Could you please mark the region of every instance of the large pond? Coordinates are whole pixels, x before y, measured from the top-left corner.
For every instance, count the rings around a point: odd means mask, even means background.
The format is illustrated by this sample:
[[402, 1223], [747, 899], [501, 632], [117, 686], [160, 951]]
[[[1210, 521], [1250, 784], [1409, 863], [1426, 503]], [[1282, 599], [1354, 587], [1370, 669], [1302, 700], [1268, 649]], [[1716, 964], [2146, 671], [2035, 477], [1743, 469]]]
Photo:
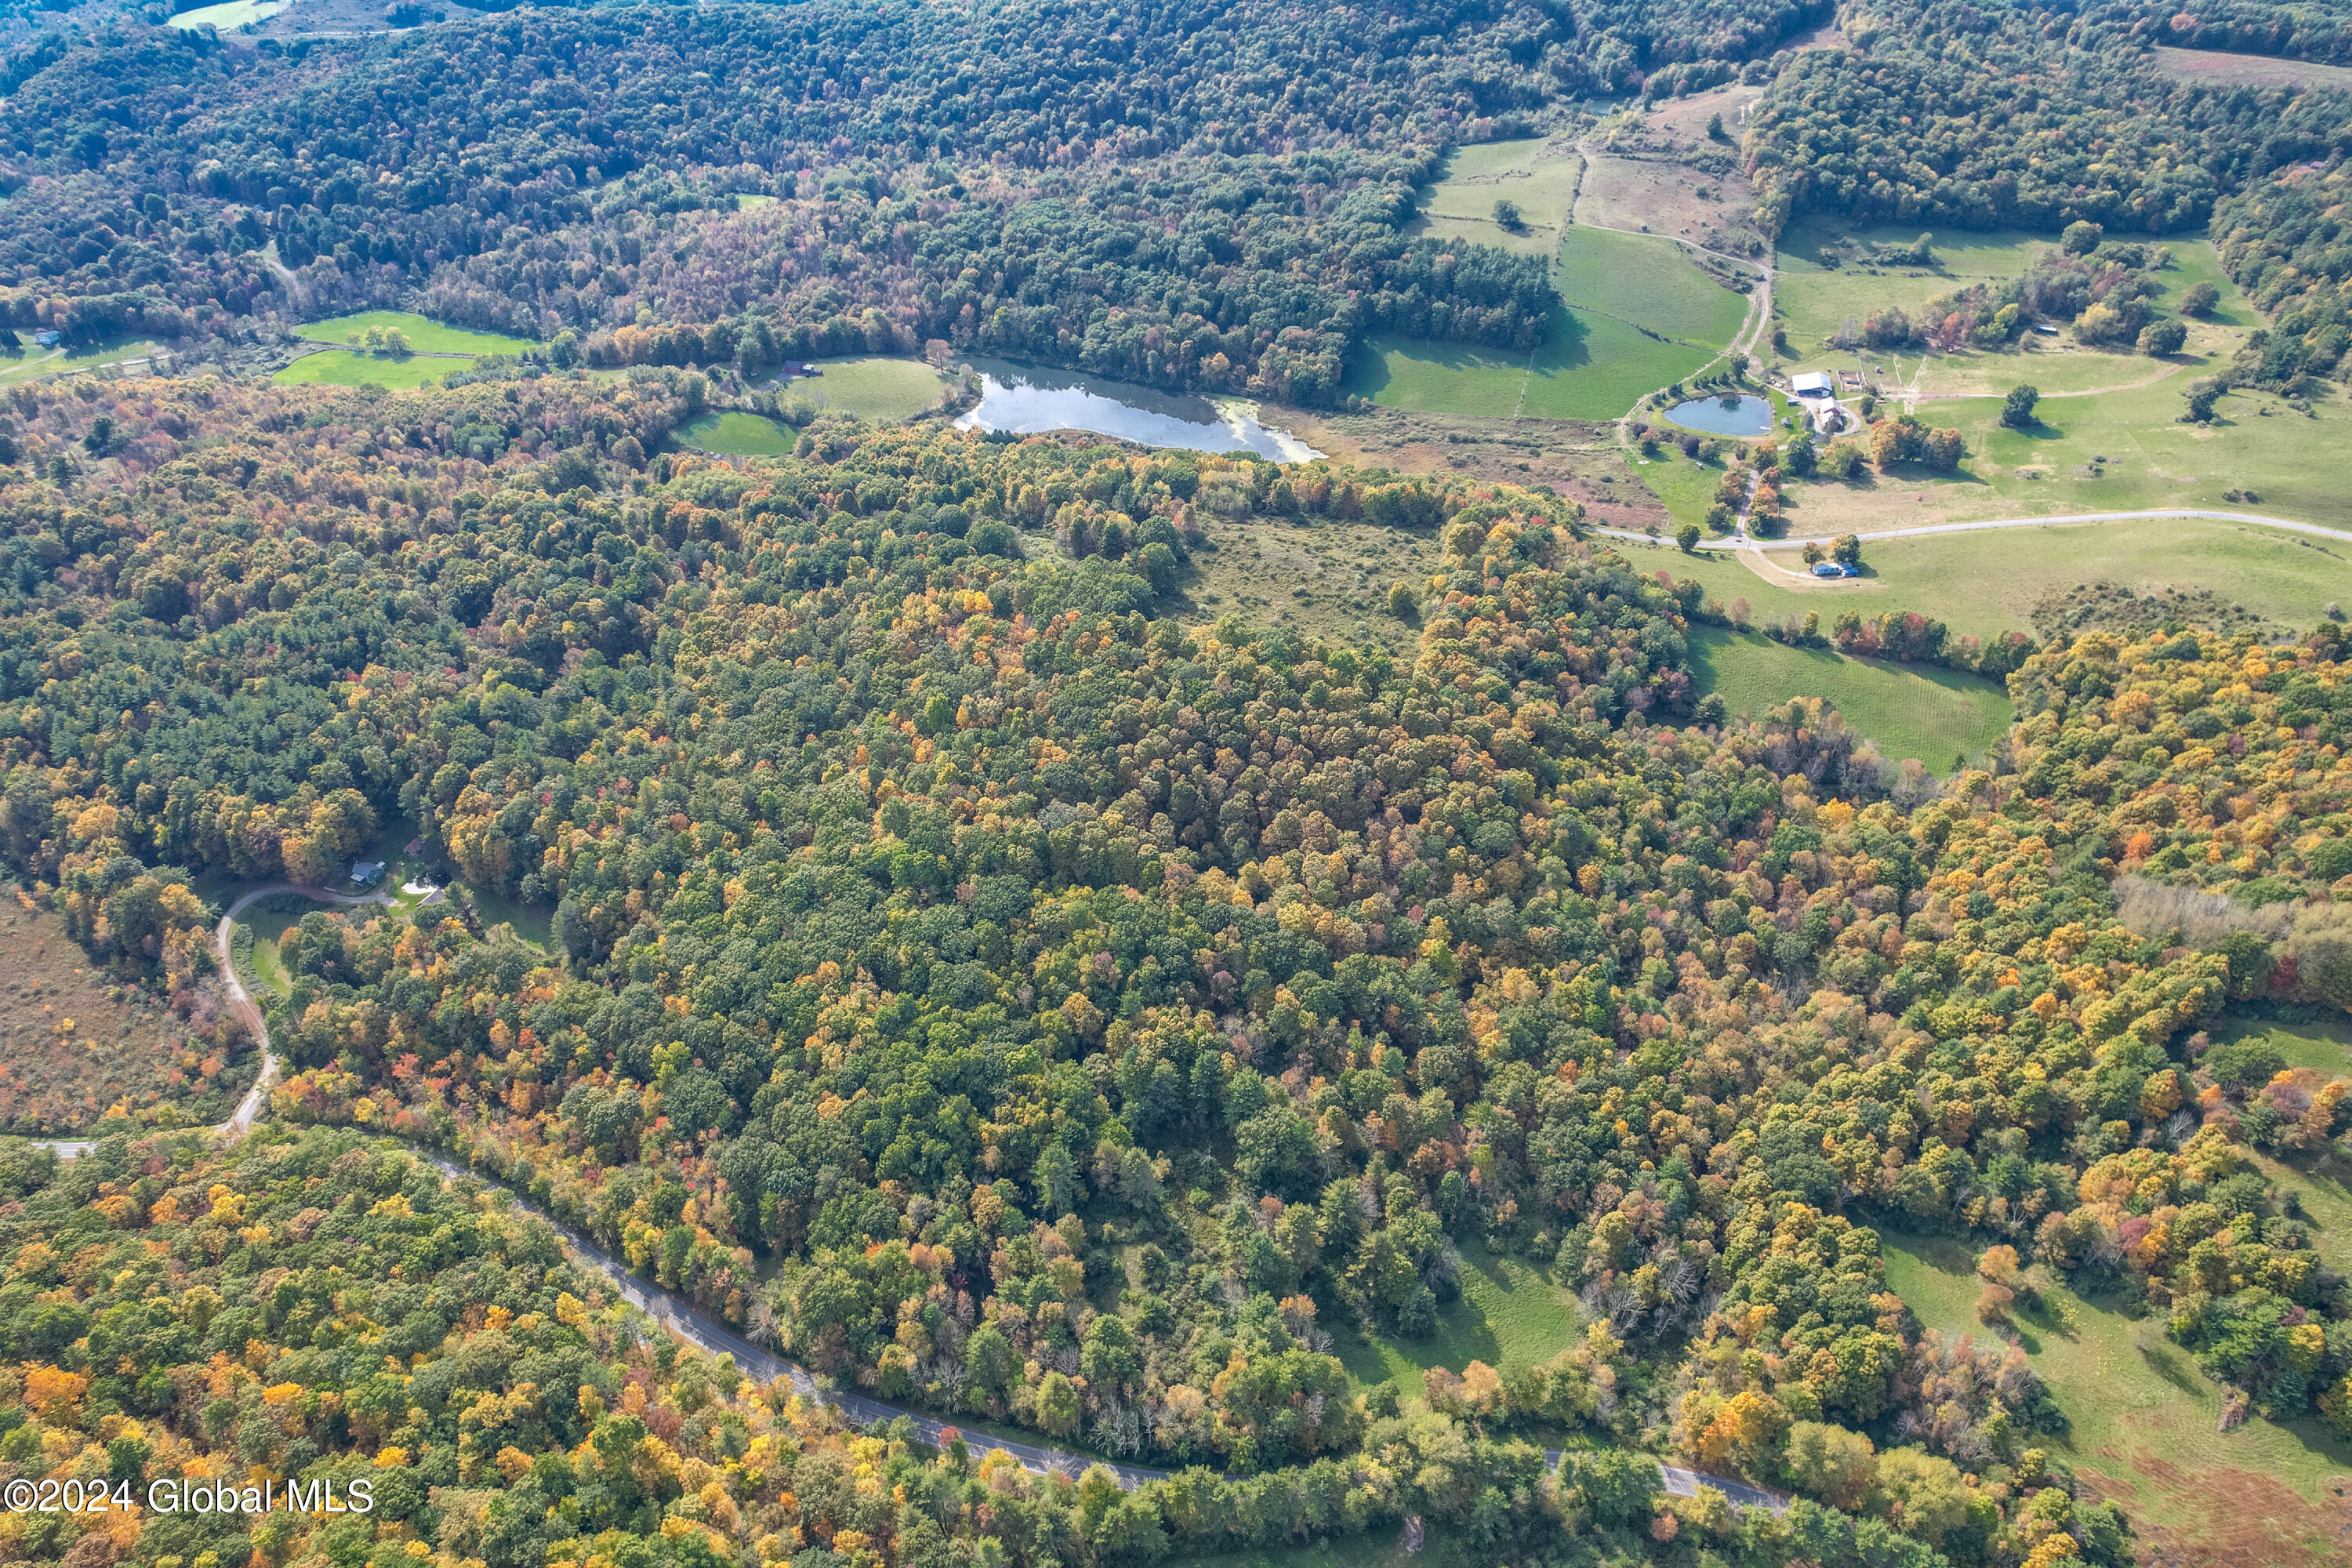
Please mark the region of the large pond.
[[1151, 447], [1181, 447], [1212, 452], [1252, 451], [1278, 462], [1307, 461], [1324, 455], [1283, 430], [1265, 426], [1244, 412], [1201, 398], [1170, 395], [1139, 385], [1063, 371], [974, 357], [970, 363], [982, 376], [981, 403], [956, 421], [958, 427], [1028, 434], [1070, 429], [1103, 434]]
[[1717, 435], [1745, 437], [1764, 435], [1771, 429], [1772, 409], [1767, 398], [1742, 395], [1694, 399], [1676, 405], [1666, 416], [1679, 426]]

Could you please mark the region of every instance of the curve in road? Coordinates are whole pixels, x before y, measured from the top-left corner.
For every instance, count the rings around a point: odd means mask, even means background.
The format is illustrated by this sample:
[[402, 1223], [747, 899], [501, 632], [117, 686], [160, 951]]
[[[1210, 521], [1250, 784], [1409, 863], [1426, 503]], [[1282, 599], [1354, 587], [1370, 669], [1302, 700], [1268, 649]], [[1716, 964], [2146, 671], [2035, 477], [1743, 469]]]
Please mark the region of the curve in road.
[[[604, 1277], [622, 1298], [679, 1337], [710, 1353], [733, 1356], [737, 1366], [763, 1383], [783, 1377], [795, 1392], [834, 1406], [859, 1423], [907, 1417], [921, 1442], [940, 1447], [961, 1429], [934, 1416], [820, 1384], [809, 1371], [747, 1341], [713, 1317], [666, 1288], [643, 1281], [593, 1242], [504, 1183], [463, 1166], [430, 1149], [416, 1147], [415, 1152], [450, 1179], [472, 1180], [501, 1192], [515, 1206], [549, 1225], [577, 1261]], [[235, 973], [228, 945], [236, 917], [257, 901], [288, 892], [317, 901], [355, 905], [390, 901], [388, 894], [342, 895], [290, 884], [274, 884], [250, 890], [233, 903], [215, 928], [214, 945], [231, 1005], [254, 1031], [263, 1051], [263, 1065], [254, 1086], [230, 1119], [211, 1131], [223, 1138], [243, 1137], [261, 1111], [278, 1064], [263, 1016]], [[1102, 1459], [983, 1434], [973, 1444], [983, 1451], [1003, 1450], [1031, 1471], [1076, 1477], [1098, 1465], [1109, 1470], [1127, 1490], [1171, 1475], [1165, 1470]], [[1716, 1488], [1737, 1506], [1786, 1509], [1787, 1499], [1741, 1481], [1705, 1474], [1662, 1462], [1660, 1467], [1668, 1495], [1692, 1496], [1701, 1485]], [[68, 1160], [89, 1152], [94, 1140], [35, 1141]], [[1563, 1451], [1546, 1449], [1547, 1468], [1558, 1468]]]

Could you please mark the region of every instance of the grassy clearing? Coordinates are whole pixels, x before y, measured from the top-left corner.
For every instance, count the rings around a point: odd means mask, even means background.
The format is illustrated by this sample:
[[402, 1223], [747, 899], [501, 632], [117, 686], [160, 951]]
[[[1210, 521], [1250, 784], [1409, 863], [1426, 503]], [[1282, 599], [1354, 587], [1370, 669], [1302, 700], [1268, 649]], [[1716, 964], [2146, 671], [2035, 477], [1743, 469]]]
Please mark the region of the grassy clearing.
[[812, 402], [822, 410], [849, 414], [873, 423], [903, 423], [939, 403], [947, 386], [946, 378], [920, 361], [882, 355], [816, 362], [824, 373], [816, 378], [791, 383], [793, 393]]
[[1927, 300], [1978, 282], [1999, 282], [2023, 275], [2036, 252], [2054, 243], [2054, 237], [2011, 231], [1935, 236], [1933, 268], [1876, 266], [1849, 261], [1833, 268], [1824, 264], [1823, 251], [1847, 237], [1865, 243], [1907, 246], [1922, 232], [1918, 227], [1852, 229], [1833, 223], [1810, 223], [1794, 227], [1781, 237], [1777, 253], [1774, 302], [1785, 330], [1800, 355], [1814, 354], [1849, 317], [1858, 321], [1892, 306], [1916, 317]]
[[1754, 716], [1795, 696], [1816, 696], [1832, 702], [1850, 725], [1870, 738], [1888, 760], [1916, 759], [1938, 773], [1948, 772], [1956, 755], [1976, 760], [1990, 751], [2011, 722], [2011, 706], [2005, 690], [1989, 680], [1948, 670], [1848, 658], [1832, 650], [1791, 647], [1758, 635], [1700, 627], [1693, 632], [1694, 673], [1701, 693], [1720, 694], [1733, 712]]
[[1611, 228], [1676, 236], [1717, 249], [1743, 247], [1748, 241], [1745, 224], [1751, 208], [1753, 189], [1739, 174], [1714, 174], [1683, 163], [1678, 156], [1628, 157], [1596, 155], [1591, 159], [1580, 189], [1576, 216], [1580, 223]]
[[1605, 420], [1620, 417], [1644, 395], [1696, 373], [1717, 354], [1720, 345], [1661, 342], [1611, 317], [1568, 310], [1573, 332], [1556, 319], [1553, 336], [1535, 358], [1520, 412], [1528, 416], [1574, 420]]
[[1701, 463], [1683, 457], [1662, 446], [1661, 457], [1645, 461], [1636, 460], [1634, 472], [1656, 495], [1669, 512], [1670, 525], [1664, 531], [1669, 534], [1683, 522], [1702, 522], [1722, 478], [1723, 468], [1721, 463]]
[[413, 351], [421, 353], [516, 353], [535, 347], [534, 341], [448, 325], [416, 313], [378, 310], [353, 313], [304, 324], [298, 330], [301, 336], [312, 340], [341, 343], [371, 327], [395, 329], [404, 333]]
[[792, 452], [797, 437], [789, 427], [763, 416], [736, 411], [704, 415], [679, 429], [677, 438], [688, 444], [713, 453], [729, 456], [781, 456]]
[[[1612, 540], [1639, 570], [1696, 579], [1727, 605], [1745, 597], [1759, 622], [1814, 610], [1827, 617], [1848, 606], [1866, 615], [1912, 609], [1941, 618], [1956, 632], [1983, 637], [2013, 629], [2031, 632], [2032, 609], [2044, 595], [2086, 584], [2113, 583], [2139, 592], [2175, 586], [2202, 587], [2282, 628], [2315, 626], [2329, 602], [2352, 603], [2352, 547], [2242, 523], [2195, 519], [2156, 519], [2011, 529], [1871, 542], [1866, 552], [1872, 576], [1818, 588], [1759, 575], [1732, 552], [1684, 554], [1673, 548]], [[1712, 472], [1680, 465], [1665, 469], [1666, 483], [1654, 480], [1675, 521], [1697, 521], [1715, 483]], [[1837, 531], [1813, 508], [1792, 513], [1793, 525], [1805, 533]], [[1636, 471], [1648, 479], [1664, 465], [1655, 462]], [[1780, 551], [1777, 559], [1794, 566], [1792, 553]]]
[[1347, 389], [1384, 406], [1412, 412], [1457, 414], [1505, 419], [1516, 412], [1528, 378], [1529, 357], [1506, 350], [1381, 336], [1368, 340], [1368, 352], [1354, 364]]
[[[1385, 600], [1391, 584], [1402, 580], [1418, 590], [1439, 563], [1436, 536], [1357, 523], [1330, 521], [1307, 525], [1255, 520], [1244, 523], [1211, 522], [1209, 534], [1214, 549], [1195, 553], [1197, 575], [1189, 586], [1189, 618], [1206, 625], [1231, 614], [1255, 626], [1289, 626], [1313, 637], [1351, 645], [1378, 641], [1408, 656], [1418, 636], [1418, 624], [1390, 615]], [[1033, 554], [1041, 549], [1038, 535], [1028, 541]]]
[[1664, 521], [1664, 513], [1646, 487], [1641, 485], [1612, 426], [1527, 418], [1505, 424], [1453, 416], [1413, 414], [1373, 406], [1353, 414], [1284, 407], [1268, 411], [1274, 421], [1336, 462], [1360, 467], [1383, 467], [1412, 474], [1456, 474], [1530, 487], [1544, 484], [1585, 504], [1589, 520], [1599, 525], [1641, 527]]
[[342, 350], [329, 350], [303, 356], [276, 373], [272, 379], [281, 384], [378, 385], [390, 390], [410, 390], [437, 383], [451, 371], [463, 368], [461, 362], [446, 359], [417, 357], [397, 359]]
[[[1581, 160], [1574, 153], [1538, 138], [1456, 147], [1448, 156], [1443, 176], [1419, 196], [1421, 215], [1409, 232], [1438, 238], [1457, 238], [1532, 255], [1548, 255], [1564, 225], [1581, 172]], [[1495, 219], [1494, 205], [1505, 198], [1516, 204], [1523, 214], [1519, 228], [1506, 231]]]
[[2282, 1054], [2290, 1068], [2308, 1068], [2327, 1078], [2352, 1078], [2352, 1020], [2288, 1020], [2267, 1015], [2264, 1010], [2231, 1008], [2209, 1033], [2216, 1045], [2231, 1044], [2253, 1038], [2264, 1038]]
[[1392, 1383], [1404, 1402], [1423, 1399], [1423, 1372], [1439, 1365], [1458, 1373], [1475, 1359], [1497, 1368], [1542, 1363], [1575, 1343], [1584, 1331], [1585, 1315], [1570, 1295], [1524, 1261], [1474, 1248], [1464, 1251], [1460, 1295], [1439, 1310], [1435, 1331], [1426, 1339], [1411, 1342], [1364, 1336], [1346, 1329], [1335, 1334], [1335, 1350], [1358, 1388]]
[[79, 350], [44, 349], [32, 343], [27, 333], [22, 348], [11, 353], [0, 353], [0, 385], [38, 379], [77, 370], [87, 370], [148, 357], [161, 351], [161, 345], [152, 340], [132, 337], [112, 337], [92, 347]]
[[2293, 59], [2221, 51], [2158, 47], [2151, 50], [2159, 67], [2180, 79], [2202, 86], [2223, 89], [2241, 86], [2352, 89], [2352, 68]]
[[290, 994], [290, 976], [284, 965], [278, 944], [285, 931], [296, 922], [291, 914], [264, 914], [243, 922], [255, 931], [251, 955], [252, 979], [257, 986], [282, 997]]
[[1948, 399], [2000, 396], [2015, 384], [2030, 384], [2052, 399], [2092, 395], [2114, 390], [2146, 387], [2179, 378], [2181, 386], [2211, 368], [2203, 357], [2185, 354], [2166, 360], [2090, 349], [2064, 341], [2039, 337], [2014, 351], [1992, 353], [1966, 351], [1948, 356], [1923, 358], [1915, 353], [1901, 356], [1890, 365], [1924, 398], [1918, 411], [1923, 419], [1940, 420]]
[[287, 0], [225, 0], [220, 3], [178, 13], [168, 18], [170, 26], [191, 31], [205, 26], [224, 32], [268, 19], [286, 8]]
[[1645, 395], [1697, 373], [1735, 336], [1748, 310], [1745, 299], [1715, 282], [1670, 241], [1570, 224], [1559, 235], [1555, 279], [1570, 308], [1554, 313], [1545, 342], [1528, 356], [1477, 345], [1431, 342], [1392, 336], [1373, 339], [1353, 366], [1347, 389], [1381, 405], [1405, 411], [1494, 418], [1615, 419]]
[[2275, 396], [2249, 389], [2221, 398], [2215, 423], [2202, 426], [2179, 423], [2185, 378], [2178, 374], [2154, 384], [2090, 396], [2046, 399], [2032, 430], [2017, 431], [2000, 424], [2000, 401], [1991, 397], [1926, 403], [1917, 411], [1926, 423], [1960, 430], [1969, 454], [1955, 475], [1907, 468], [1857, 483], [1805, 483], [1790, 489], [1791, 529], [1802, 532], [1862, 531], [1990, 518], [2171, 508], [2255, 510], [2339, 527], [2352, 526], [2352, 497], [2338, 481], [2336, 454], [2352, 434], [2352, 404], [2333, 394], [2305, 416]]
[[1572, 307], [1612, 316], [1631, 325], [1713, 350], [1729, 342], [1748, 314], [1748, 298], [1722, 286], [1691, 261], [1685, 249], [1665, 238], [1629, 235], [1578, 225], [1562, 236], [1555, 280], [1562, 298]]
[[[2154, 1319], [2135, 1321], [2104, 1301], [2085, 1299], [2062, 1285], [2043, 1290], [2044, 1310], [2021, 1321], [2019, 1342], [2070, 1423], [2067, 1432], [2049, 1445], [2104, 1495], [2121, 1502], [2143, 1529], [2143, 1542], [2165, 1560], [2224, 1561], [2282, 1565], [2341, 1562], [2341, 1471], [2352, 1461], [2352, 1449], [2307, 1419], [2282, 1426], [2255, 1418], [2227, 1435], [2216, 1431], [2221, 1393]], [[1889, 1284], [1927, 1324], [1954, 1333], [1986, 1334], [1972, 1317], [1978, 1287], [1969, 1249], [1949, 1240], [1882, 1233]]]
[[2352, 1268], [2352, 1162], [2341, 1151], [2330, 1151], [2294, 1166], [2268, 1157], [2257, 1156], [2264, 1173], [2299, 1215], [2315, 1251], [2326, 1265], [2341, 1272]]
[[526, 945], [543, 951], [550, 937], [552, 911], [519, 903], [490, 891], [477, 889], [466, 884], [486, 929], [507, 924]]
[[1508, 418], [1516, 416], [1570, 420], [1604, 420], [1618, 417], [1646, 394], [1695, 373], [1717, 353], [1715, 348], [1656, 341], [1612, 317], [1572, 310], [1555, 312], [1550, 337], [1531, 355], [1473, 345], [1434, 343], [1394, 337], [1374, 338], [1354, 365], [1347, 389], [1383, 406], [1412, 412]]
[[[2194, 282], [2212, 281], [2222, 296], [2220, 308], [2205, 319], [2182, 318], [2190, 333], [2181, 353], [2164, 360], [2084, 347], [2067, 336], [2026, 335], [2014, 348], [1989, 353], [1967, 348], [1948, 355], [1928, 355], [1916, 346], [1893, 352], [1832, 350], [1826, 342], [1846, 320], [1864, 321], [1875, 310], [1896, 306], [1918, 321], [1928, 300], [1976, 282], [1996, 283], [2020, 275], [2050, 239], [2028, 235], [1937, 237], [1935, 268], [1871, 267], [1852, 263], [1830, 269], [1819, 258], [1838, 230], [1816, 226], [1791, 234], [1780, 254], [1774, 303], [1797, 359], [1790, 368], [1858, 371], [1893, 395], [1927, 400], [1921, 416], [1938, 418], [1940, 400], [2000, 395], [2020, 382], [2033, 384], [2048, 397], [2072, 397], [2163, 382], [2183, 385], [2228, 360], [2259, 320], [2222, 271], [2215, 247], [2201, 239], [2167, 242], [2170, 264], [2153, 274], [2161, 289], [2153, 301], [2161, 312], [2177, 315], [2176, 299]], [[1856, 237], [1872, 242], [1908, 244], [1916, 232], [1876, 228]]]

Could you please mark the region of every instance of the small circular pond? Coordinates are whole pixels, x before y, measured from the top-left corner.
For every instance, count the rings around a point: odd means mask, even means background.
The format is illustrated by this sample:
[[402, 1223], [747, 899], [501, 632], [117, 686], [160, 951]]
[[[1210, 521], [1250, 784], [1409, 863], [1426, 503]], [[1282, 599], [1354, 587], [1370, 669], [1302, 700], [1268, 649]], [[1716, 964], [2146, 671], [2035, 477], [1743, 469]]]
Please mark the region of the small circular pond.
[[1740, 437], [1757, 437], [1769, 433], [1772, 423], [1771, 405], [1765, 397], [1740, 395], [1706, 397], [1682, 402], [1670, 410], [1667, 417], [1678, 426], [1716, 435]]

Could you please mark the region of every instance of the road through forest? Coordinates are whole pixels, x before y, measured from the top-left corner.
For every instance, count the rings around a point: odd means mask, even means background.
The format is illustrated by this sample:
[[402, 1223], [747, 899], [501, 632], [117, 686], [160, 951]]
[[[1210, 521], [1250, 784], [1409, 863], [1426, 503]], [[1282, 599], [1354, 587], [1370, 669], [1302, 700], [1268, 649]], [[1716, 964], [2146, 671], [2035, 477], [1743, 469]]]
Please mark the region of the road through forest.
[[[723, 1322], [677, 1293], [632, 1273], [601, 1247], [502, 1182], [466, 1167], [428, 1147], [411, 1145], [449, 1179], [479, 1182], [552, 1228], [578, 1264], [604, 1277], [623, 1298], [679, 1337], [712, 1354], [731, 1355], [741, 1371], [763, 1383], [783, 1377], [796, 1392], [832, 1405], [859, 1423], [908, 1417], [921, 1442], [942, 1447], [956, 1426], [929, 1415], [820, 1384], [810, 1371], [746, 1340]], [[285, 893], [344, 906], [390, 902], [387, 892], [346, 896], [281, 882], [252, 889], [233, 902], [215, 927], [213, 944], [230, 1004], [261, 1046], [263, 1063], [256, 1082], [228, 1121], [211, 1130], [225, 1140], [245, 1136], [262, 1111], [278, 1064], [262, 1013], [235, 973], [229, 947], [236, 917], [259, 900]], [[1097, 1465], [1104, 1466], [1129, 1490], [1171, 1473], [990, 1435], [969, 1439], [982, 1451], [1003, 1449], [1031, 1471], [1076, 1476]], [[1737, 1506], [1786, 1508], [1786, 1498], [1744, 1482], [1660, 1462], [1665, 1489], [1670, 1495], [1693, 1496], [1700, 1485], [1713, 1486]], [[91, 1140], [35, 1141], [70, 1160], [94, 1147]], [[1557, 1467], [1563, 1453], [1548, 1448], [1547, 1465]]]

